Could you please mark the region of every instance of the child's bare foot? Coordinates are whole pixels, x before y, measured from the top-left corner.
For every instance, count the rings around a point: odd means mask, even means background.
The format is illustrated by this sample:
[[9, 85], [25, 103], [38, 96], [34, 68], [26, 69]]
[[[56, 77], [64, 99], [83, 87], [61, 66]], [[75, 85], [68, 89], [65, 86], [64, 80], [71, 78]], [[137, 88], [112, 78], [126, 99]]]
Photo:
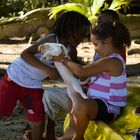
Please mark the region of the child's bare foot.
[[56, 140], [72, 140], [73, 135], [65, 135], [67, 134], [60, 136], [62, 137], [57, 137]]
[[42, 136], [43, 140], [47, 140], [47, 135], [45, 131]]
[[56, 138], [56, 140], [72, 140], [74, 133], [74, 129], [70, 127], [65, 133], [65, 134], [61, 136]]
[[22, 140], [32, 140], [32, 134], [31, 130], [27, 130], [23, 136], [22, 135]]
[[49, 133], [48, 137], [46, 132], [44, 132], [42, 138], [42, 140], [56, 140], [55, 135], [53, 135]]

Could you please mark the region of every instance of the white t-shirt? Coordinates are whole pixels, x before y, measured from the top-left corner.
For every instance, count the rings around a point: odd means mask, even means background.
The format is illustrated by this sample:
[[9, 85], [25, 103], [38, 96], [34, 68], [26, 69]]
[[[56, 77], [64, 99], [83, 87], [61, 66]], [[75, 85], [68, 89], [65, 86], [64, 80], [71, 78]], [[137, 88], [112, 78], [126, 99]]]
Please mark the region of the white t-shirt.
[[[47, 73], [46, 73], [43, 71], [39, 69], [38, 68], [31, 65], [25, 61], [20, 57], [18, 58], [14, 61], [13, 62], [8, 68], [7, 71], [8, 74], [11, 79], [12, 80], [19, 85], [23, 87], [30, 88], [40, 88], [44, 87], [42, 85], [42, 80], [48, 77]], [[48, 60], [48, 61], [43, 60], [42, 62], [47, 65], [53, 68], [55, 68], [54, 64], [52, 60]], [[35, 54], [35, 56], [38, 60], [42, 61], [39, 59], [42, 57], [43, 53], [39, 53]], [[57, 36], [56, 38], [56, 42], [59, 43]]]
[[[47, 77], [48, 77], [47, 73], [46, 73], [43, 71], [39, 69], [38, 68], [31, 65], [26, 62], [20, 57], [18, 58], [8, 67], [7, 72], [9, 76], [13, 81], [21, 86], [29, 88], [42, 88], [42, 83], [41, 81]], [[47, 65], [52, 66], [50, 67], [55, 68], [53, 61], [49, 60], [50, 61], [46, 61], [42, 62], [45, 63]], [[42, 55], [38, 54], [36, 55], [37, 59], [40, 59]]]

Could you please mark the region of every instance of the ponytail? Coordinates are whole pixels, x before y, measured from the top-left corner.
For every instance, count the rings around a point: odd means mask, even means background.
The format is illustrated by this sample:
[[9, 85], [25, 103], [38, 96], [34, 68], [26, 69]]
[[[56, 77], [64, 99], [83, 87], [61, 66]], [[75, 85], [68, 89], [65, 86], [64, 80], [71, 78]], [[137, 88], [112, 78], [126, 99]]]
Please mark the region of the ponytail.
[[98, 25], [92, 30], [92, 34], [97, 36], [98, 39], [105, 39], [109, 37], [112, 37], [113, 42], [116, 47], [120, 48], [125, 47], [129, 47], [131, 43], [130, 39], [130, 35], [128, 29], [127, 30], [126, 26], [119, 22], [114, 21], [112, 24], [112, 22], [101, 24], [103, 25]]

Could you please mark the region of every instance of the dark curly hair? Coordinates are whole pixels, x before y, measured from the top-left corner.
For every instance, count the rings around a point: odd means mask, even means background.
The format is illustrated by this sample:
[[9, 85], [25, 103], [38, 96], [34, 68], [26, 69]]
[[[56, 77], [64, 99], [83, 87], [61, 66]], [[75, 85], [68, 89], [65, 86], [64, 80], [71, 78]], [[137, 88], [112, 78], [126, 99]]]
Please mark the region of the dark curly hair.
[[61, 40], [62, 38], [65, 39], [68, 44], [73, 46], [73, 44], [78, 43], [80, 43], [85, 38], [90, 38], [91, 24], [89, 20], [83, 15], [77, 12], [73, 11], [67, 11], [69, 12], [65, 12], [62, 16], [57, 19], [53, 27], [52, 32], [56, 34], [59, 38]]

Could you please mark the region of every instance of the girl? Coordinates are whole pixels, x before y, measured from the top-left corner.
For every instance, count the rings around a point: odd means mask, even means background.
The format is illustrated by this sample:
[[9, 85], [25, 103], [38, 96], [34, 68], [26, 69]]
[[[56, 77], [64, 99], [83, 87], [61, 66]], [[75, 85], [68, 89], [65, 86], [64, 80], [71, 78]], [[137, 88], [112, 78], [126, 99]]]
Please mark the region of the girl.
[[[97, 24], [100, 25], [101, 25], [105, 23], [112, 22], [113, 25], [113, 22], [119, 22], [120, 18], [119, 20], [119, 16], [117, 12], [113, 10], [109, 9], [103, 11], [98, 15], [98, 19]], [[126, 52], [125, 48], [122, 48], [121, 53], [122, 56], [126, 63]], [[94, 61], [98, 60], [100, 57], [98, 53], [95, 53], [94, 57], [93, 58]]]
[[65, 140], [71, 139], [74, 140], [84, 140], [84, 134], [90, 120], [101, 120], [106, 122], [111, 121], [117, 118], [121, 114], [121, 109], [125, 107], [127, 100], [126, 77], [126, 71], [125, 64], [124, 60], [121, 55], [121, 49], [130, 46], [130, 40], [129, 33], [125, 26], [121, 23], [117, 22], [110, 22], [101, 25], [97, 25], [92, 31], [91, 40], [95, 46], [95, 51], [102, 57], [94, 63], [83, 66], [75, 63], [71, 60], [67, 58], [63, 54], [58, 57], [54, 57], [53, 60], [56, 61], [63, 62], [64, 65], [68, 67], [71, 72], [75, 75], [80, 78], [84, 78], [91, 77], [91, 79], [88, 85], [87, 96], [90, 98], [85, 100], [77, 93], [77, 99], [79, 102], [74, 104], [74, 109], [72, 115], [74, 120], [75, 134], [70, 138], [67, 134], [58, 139]]
[[[55, 87], [51, 88], [47, 88], [49, 89], [45, 90], [45, 94], [43, 96], [43, 102], [45, 107], [45, 111], [46, 113], [49, 117], [49, 122], [47, 126], [49, 128], [46, 130], [53, 130], [54, 126], [54, 122], [57, 118], [58, 117], [62, 117], [66, 116], [67, 113], [69, 113], [68, 102], [68, 97], [66, 88], [62, 88]], [[101, 12], [98, 16], [98, 25], [102, 25], [103, 23], [112, 22], [112, 25], [114, 21], [118, 23], [119, 21], [119, 15], [114, 11], [109, 9]], [[100, 58], [99, 53], [96, 53], [94, 57], [93, 58], [94, 61], [98, 60]], [[72, 123], [71, 123], [70, 127], [69, 125], [69, 130], [67, 132], [71, 133], [72, 132], [73, 134], [73, 125], [71, 128]], [[49, 137], [54, 137], [55, 132], [54, 131], [50, 131], [49, 133]], [[73, 118], [70, 118], [72, 122]], [[55, 105], [52, 105], [53, 103]], [[57, 115], [58, 113], [59, 115], [59, 116]], [[124, 47], [123, 50], [125, 49]], [[51, 102], [52, 104], [50, 104]], [[53, 129], [52, 127], [53, 125]], [[51, 140], [51, 138], [49, 139]], [[125, 60], [125, 57], [124, 58]]]
[[21, 53], [21, 57], [17, 58], [8, 68], [6, 73], [3, 78], [0, 82], [0, 116], [9, 116], [12, 112], [16, 104], [17, 100], [19, 100], [23, 106], [25, 110], [28, 120], [32, 122], [32, 140], [42, 140], [42, 134], [44, 131], [45, 114], [42, 100], [43, 92], [42, 80], [48, 77], [51, 79], [56, 79], [60, 76], [56, 70], [52, 61], [41, 61], [40, 59], [43, 54], [40, 53], [39, 46], [44, 43], [49, 42], [60, 43], [64, 45], [68, 48], [70, 57], [73, 61], [77, 62], [77, 53], [76, 49], [77, 45], [90, 35], [91, 25], [87, 18], [79, 13], [73, 11], [67, 12], [62, 15], [55, 23], [53, 27], [52, 32], [44, 38], [35, 44], [25, 50]]

